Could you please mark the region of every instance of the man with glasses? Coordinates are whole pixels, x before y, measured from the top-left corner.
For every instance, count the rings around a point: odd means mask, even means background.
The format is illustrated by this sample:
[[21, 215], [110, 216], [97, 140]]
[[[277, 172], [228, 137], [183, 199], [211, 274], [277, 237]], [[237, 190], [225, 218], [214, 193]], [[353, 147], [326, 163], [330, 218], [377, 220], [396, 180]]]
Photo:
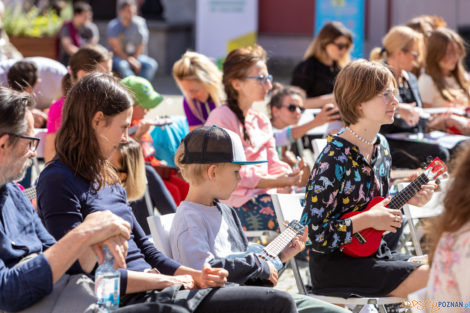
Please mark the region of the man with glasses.
[[[93, 282], [85, 275], [64, 275], [85, 250], [93, 249], [100, 260], [105, 259], [101, 248], [104, 244], [109, 247], [115, 258], [115, 266], [124, 267], [127, 250], [127, 240], [130, 235], [130, 224], [108, 211], [93, 213], [86, 218], [83, 223], [71, 231], [57, 242], [45, 229], [31, 204], [13, 181], [20, 179], [35, 153], [40, 139], [30, 136], [34, 133], [33, 116], [30, 110], [33, 101], [30, 95], [0, 87], [0, 312], [8, 311], [37, 312], [93, 312], [96, 308], [94, 304], [96, 300], [93, 293]], [[133, 312], [148, 309], [148, 307], [133, 307]], [[80, 266], [85, 262], [96, 262], [96, 260], [80, 260]], [[121, 312], [131, 312], [130, 307]]]

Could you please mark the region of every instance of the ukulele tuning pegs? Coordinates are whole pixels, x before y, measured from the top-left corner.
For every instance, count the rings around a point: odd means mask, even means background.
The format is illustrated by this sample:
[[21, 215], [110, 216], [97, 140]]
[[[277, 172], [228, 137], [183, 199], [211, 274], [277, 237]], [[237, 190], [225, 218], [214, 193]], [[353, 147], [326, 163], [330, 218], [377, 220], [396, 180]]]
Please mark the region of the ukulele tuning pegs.
[[428, 155], [426, 158], [426, 162], [425, 166], [428, 166], [431, 162], [432, 164], [433, 159], [434, 159], [433, 157]]

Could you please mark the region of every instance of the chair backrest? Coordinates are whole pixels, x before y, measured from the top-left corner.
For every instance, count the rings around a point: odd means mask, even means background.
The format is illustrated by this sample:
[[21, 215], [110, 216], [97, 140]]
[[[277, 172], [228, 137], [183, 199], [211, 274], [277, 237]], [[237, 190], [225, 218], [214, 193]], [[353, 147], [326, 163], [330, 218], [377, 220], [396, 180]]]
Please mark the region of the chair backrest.
[[327, 144], [327, 139], [325, 138], [316, 138], [311, 140], [313, 141], [311, 142], [313, 151], [313, 157], [314, 161], [315, 161], [326, 146]]
[[271, 195], [275, 212], [282, 232], [286, 227], [284, 224], [286, 220], [287, 221], [297, 220], [300, 221], [303, 210], [303, 208], [299, 200], [304, 197], [304, 194], [273, 194]]
[[36, 151], [36, 157], [39, 158], [44, 158], [45, 141], [47, 133], [47, 129], [46, 128], [43, 128], [39, 129], [35, 129], [35, 135], [33, 136], [40, 138], [39, 144]]
[[169, 235], [175, 213], [168, 214], [159, 216], [156, 215], [147, 217], [147, 221], [149, 226], [154, 244], [156, 248], [162, 252], [167, 256], [171, 258], [172, 256], [170, 244], [169, 239]]

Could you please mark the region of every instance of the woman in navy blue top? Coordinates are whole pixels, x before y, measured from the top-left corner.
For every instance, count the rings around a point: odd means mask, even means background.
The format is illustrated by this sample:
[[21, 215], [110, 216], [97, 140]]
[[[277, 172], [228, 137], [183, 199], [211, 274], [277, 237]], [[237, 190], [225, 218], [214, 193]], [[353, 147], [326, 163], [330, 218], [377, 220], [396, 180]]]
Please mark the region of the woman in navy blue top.
[[[177, 304], [193, 312], [219, 312], [223, 310], [227, 312], [296, 312], [295, 304], [289, 294], [261, 287], [237, 287], [215, 289], [211, 288], [201, 289], [197, 288], [223, 286], [226, 281], [227, 274], [226, 270], [207, 267], [199, 271], [182, 266], [158, 251], [148, 239], [135, 218], [126, 200], [126, 192], [119, 182], [117, 174], [108, 160], [119, 143], [127, 140], [127, 133], [132, 113], [132, 99], [125, 88], [108, 75], [91, 73], [78, 82], [68, 94], [63, 113], [63, 122], [56, 139], [57, 157], [48, 164], [40, 176], [37, 188], [39, 214], [48, 231], [57, 239], [65, 235], [68, 231], [81, 223], [87, 215], [95, 211], [107, 209], [120, 216], [131, 224], [132, 232], [128, 245], [127, 270], [121, 269], [121, 306], [135, 303], [152, 302]], [[92, 251], [85, 251], [73, 267], [73, 271], [91, 273], [96, 265], [96, 258]]]

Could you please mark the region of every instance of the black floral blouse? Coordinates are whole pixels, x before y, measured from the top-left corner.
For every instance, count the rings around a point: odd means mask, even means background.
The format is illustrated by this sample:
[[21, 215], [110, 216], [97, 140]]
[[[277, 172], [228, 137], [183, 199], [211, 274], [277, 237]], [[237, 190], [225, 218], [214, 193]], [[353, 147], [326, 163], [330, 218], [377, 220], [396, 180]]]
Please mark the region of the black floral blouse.
[[335, 136], [329, 136], [327, 145], [319, 156], [311, 173], [307, 188], [305, 203], [306, 203], [301, 220], [304, 225], [309, 225], [309, 237], [312, 243], [311, 248], [318, 252], [329, 253], [333, 252], [342, 245], [350, 243], [352, 239], [352, 224], [351, 219], [340, 219], [343, 214], [353, 211], [363, 210], [371, 199], [377, 196], [387, 197], [389, 190], [389, 176], [391, 164], [391, 158], [386, 138], [378, 134], [370, 164], [360, 152], [358, 147], [343, 138]]

